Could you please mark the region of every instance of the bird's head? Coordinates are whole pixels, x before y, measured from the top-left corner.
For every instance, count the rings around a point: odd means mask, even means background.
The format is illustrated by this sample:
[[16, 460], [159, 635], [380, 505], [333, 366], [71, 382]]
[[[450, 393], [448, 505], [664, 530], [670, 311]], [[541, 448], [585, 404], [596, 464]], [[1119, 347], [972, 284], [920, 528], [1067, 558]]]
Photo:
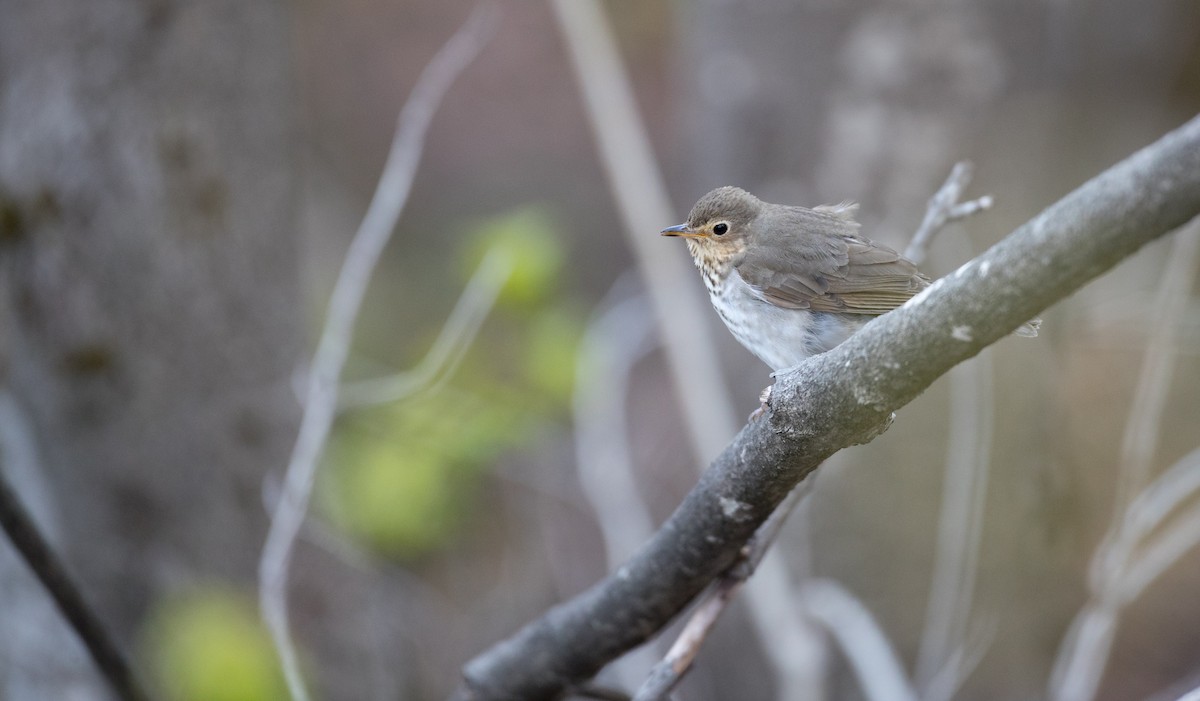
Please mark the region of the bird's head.
[[660, 234], [687, 238], [689, 243], [709, 250], [739, 250], [745, 246], [745, 239], [751, 232], [751, 226], [763, 206], [763, 202], [753, 195], [737, 187], [725, 186], [711, 191], [699, 199], [692, 209], [686, 223], [666, 228]]

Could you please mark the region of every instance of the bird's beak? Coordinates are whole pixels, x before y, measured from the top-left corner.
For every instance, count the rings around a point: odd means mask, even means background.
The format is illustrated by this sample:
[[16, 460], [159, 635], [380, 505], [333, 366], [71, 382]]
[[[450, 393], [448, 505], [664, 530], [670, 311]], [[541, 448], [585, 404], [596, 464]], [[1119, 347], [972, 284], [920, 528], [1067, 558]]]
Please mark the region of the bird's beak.
[[660, 235], [667, 236], [698, 238], [703, 237], [703, 233], [690, 229], [687, 224], [679, 224], [662, 230]]

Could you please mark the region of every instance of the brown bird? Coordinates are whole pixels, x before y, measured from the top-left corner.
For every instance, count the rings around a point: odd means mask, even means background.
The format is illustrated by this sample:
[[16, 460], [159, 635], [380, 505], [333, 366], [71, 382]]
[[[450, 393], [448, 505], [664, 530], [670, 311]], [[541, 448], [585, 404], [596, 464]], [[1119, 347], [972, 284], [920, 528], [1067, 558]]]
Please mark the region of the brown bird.
[[[778, 373], [807, 358], [835, 347], [875, 317], [896, 308], [929, 285], [931, 280], [898, 252], [861, 236], [854, 215], [858, 206], [848, 202], [811, 208], [766, 203], [738, 187], [722, 187], [705, 194], [693, 207], [686, 223], [664, 229], [661, 235], [683, 237], [709, 291], [713, 306], [738, 341]], [[1018, 335], [1037, 336], [1036, 319], [1017, 331]]]

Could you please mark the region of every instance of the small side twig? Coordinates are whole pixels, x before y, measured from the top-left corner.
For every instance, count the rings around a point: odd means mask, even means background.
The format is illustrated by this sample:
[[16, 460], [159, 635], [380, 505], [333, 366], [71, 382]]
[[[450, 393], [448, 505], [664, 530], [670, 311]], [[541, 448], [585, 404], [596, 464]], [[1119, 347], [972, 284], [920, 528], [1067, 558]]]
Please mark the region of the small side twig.
[[287, 577], [296, 538], [305, 519], [319, 461], [331, 429], [338, 402], [340, 376], [348, 356], [353, 330], [371, 275], [407, 201], [428, 130], [436, 108], [452, 83], [481, 50], [484, 40], [494, 24], [496, 9], [492, 4], [479, 5], [467, 21], [427, 65], [399, 115], [392, 146], [370, 206], [349, 247], [330, 300], [325, 324], [307, 381], [301, 425], [285, 475], [282, 493], [274, 508], [259, 565], [260, 609], [276, 647], [292, 699], [307, 701], [308, 694], [301, 677], [298, 658], [292, 641], [287, 610]]
[[896, 652], [866, 607], [841, 585], [831, 580], [811, 580], [800, 589], [800, 598], [809, 616], [821, 624], [841, 647], [862, 688], [864, 696], [870, 701], [916, 701], [919, 697], [906, 677]]
[[419, 393], [425, 394], [440, 388], [455, 372], [493, 308], [501, 290], [509, 279], [515, 262], [496, 247], [488, 251], [472, 276], [427, 354], [412, 368], [387, 377], [346, 383], [341, 390], [340, 409], [354, 409], [408, 399]]
[[49, 594], [63, 616], [79, 636], [89, 654], [117, 697], [125, 701], [145, 701], [150, 698], [140, 684], [124, 654], [98, 615], [86, 601], [79, 588], [42, 534], [5, 477], [4, 472], [0, 470], [0, 523], [11, 542]]
[[686, 674], [704, 642], [721, 614], [754, 571], [778, 536], [789, 515], [802, 498], [810, 491], [811, 482], [806, 481], [797, 486], [784, 500], [743, 548], [741, 556], [712, 586], [709, 594], [697, 607], [663, 660], [652, 669], [648, 677], [632, 701], [663, 701]]
[[965, 218], [989, 208], [993, 205], [993, 198], [989, 195], [964, 202], [959, 201], [973, 175], [973, 165], [966, 160], [956, 163], [944, 184], [929, 200], [925, 216], [904, 254], [906, 258], [919, 265], [924, 261], [933, 238], [950, 222]]

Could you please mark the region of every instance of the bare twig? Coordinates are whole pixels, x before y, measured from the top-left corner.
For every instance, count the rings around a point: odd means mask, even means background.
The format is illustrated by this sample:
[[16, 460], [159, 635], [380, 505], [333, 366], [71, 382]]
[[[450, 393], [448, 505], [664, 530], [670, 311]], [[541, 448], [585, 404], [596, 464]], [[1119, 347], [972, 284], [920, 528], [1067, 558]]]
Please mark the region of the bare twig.
[[1144, 559], [1134, 562], [1134, 551], [1151, 528], [1160, 523], [1198, 485], [1186, 484], [1190, 489], [1178, 489], [1178, 483], [1192, 474], [1186, 469], [1175, 469], [1164, 474], [1156, 484], [1168, 479], [1172, 499], [1153, 498], [1165, 490], [1149, 487], [1140, 498], [1133, 496], [1149, 475], [1172, 374], [1178, 323], [1184, 312], [1200, 256], [1200, 222], [1195, 222], [1175, 235], [1155, 302], [1156, 313], [1147, 343], [1135, 396], [1122, 441], [1113, 524], [1094, 557], [1090, 580], [1092, 594], [1062, 644], [1051, 683], [1051, 697], [1060, 701], [1090, 701], [1094, 696], [1107, 663], [1121, 607], [1189, 547], [1200, 532], [1176, 529], [1163, 533], [1159, 549], [1150, 548]]
[[654, 668], [635, 696], [633, 701], [663, 701], [683, 678], [719, 617], [765, 556], [794, 508], [810, 491], [811, 482], [804, 482], [797, 486], [770, 516], [744, 548], [741, 558], [716, 581], [709, 596], [697, 607], [663, 660]]
[[372, 273], [407, 200], [423, 147], [425, 135], [439, 101], [459, 74], [479, 52], [494, 23], [497, 11], [491, 4], [480, 5], [426, 67], [400, 113], [392, 146], [378, 185], [367, 212], [350, 245], [330, 300], [325, 324], [308, 379], [300, 430], [287, 469], [283, 489], [272, 516], [269, 530], [259, 564], [260, 608], [280, 657], [290, 692], [296, 701], [308, 699], [291, 637], [287, 609], [287, 574], [297, 535], [305, 517], [318, 463], [325, 446], [337, 407], [339, 379], [347, 357], [356, 319]]
[[865, 606], [840, 585], [831, 580], [811, 580], [801, 588], [800, 597], [809, 616], [817, 620], [836, 639], [854, 670], [866, 698], [872, 701], [916, 701], [918, 696], [907, 679], [895, 651]]
[[[1094, 697], [1113, 642], [1121, 609], [1139, 596], [1148, 585], [1200, 541], [1200, 503], [1196, 503], [1165, 525], [1168, 516], [1200, 491], [1200, 449], [1196, 449], [1174, 465], [1132, 502], [1120, 522], [1119, 530], [1099, 546], [1093, 561], [1092, 595], [1074, 621], [1061, 647], [1051, 680], [1050, 698], [1062, 701], [1085, 701]], [[1157, 537], [1147, 540], [1149, 534], [1159, 530]]]
[[[972, 361], [956, 367], [948, 373], [950, 396], [949, 419], [936, 552], [916, 666], [915, 678], [925, 701], [946, 701], [953, 696], [970, 670], [961, 664], [978, 660], [978, 656], [963, 654], [976, 578], [990, 463], [994, 408], [991, 353], [986, 349]], [[964, 239], [961, 247], [969, 249], [971, 243]]]
[[711, 340], [708, 313], [686, 255], [652, 235], [680, 217], [670, 201], [607, 20], [597, 0], [554, 0], [552, 4], [566, 43], [601, 154], [603, 164], [641, 274], [662, 330], [668, 364], [696, 459], [701, 466], [720, 450], [738, 425]]
[[97, 667], [117, 697], [125, 701], [145, 701], [149, 698], [133, 670], [126, 656], [96, 612], [88, 603], [64, 565], [45, 538], [9, 483], [4, 470], [0, 470], [0, 523], [14, 547], [51, 597], [63, 617], [76, 632]]
[[609, 567], [615, 567], [629, 557], [654, 532], [654, 521], [637, 488], [626, 429], [625, 398], [630, 374], [636, 362], [655, 347], [653, 321], [640, 294], [625, 295], [632, 282], [627, 276], [618, 280], [601, 305], [603, 309], [589, 324], [581, 344], [576, 367], [576, 387], [573, 402], [576, 462], [582, 491], [595, 513], [604, 540]]
[[635, 695], [632, 701], [664, 701], [690, 668], [705, 639], [733, 597], [745, 582], [745, 578], [727, 577], [719, 580], [708, 597], [697, 607], [663, 660], [653, 668], [645, 682]]
[[1114, 514], [1121, 514], [1132, 498], [1147, 483], [1157, 445], [1162, 418], [1170, 389], [1181, 322], [1187, 310], [1200, 256], [1200, 222], [1178, 233], [1172, 242], [1158, 290], [1152, 306], [1151, 325], [1133, 400], [1121, 442], [1118, 485]]
[[342, 408], [354, 408], [397, 401], [411, 397], [419, 392], [433, 392], [454, 374], [482, 325], [490, 313], [500, 292], [512, 272], [514, 261], [498, 248], [492, 248], [487, 253], [472, 276], [428, 353], [411, 369], [383, 378], [359, 381], [342, 386], [340, 404]]
[[973, 167], [967, 160], [956, 163], [944, 184], [929, 200], [924, 218], [904, 254], [906, 258], [919, 265], [924, 261], [933, 238], [947, 223], [964, 218], [991, 207], [994, 199], [989, 195], [965, 202], [960, 202], [960, 198], [972, 179]]
[[[613, 285], [588, 324], [577, 357], [573, 412], [576, 463], [581, 489], [595, 514], [605, 546], [607, 565], [610, 571], [633, 554], [637, 547], [653, 534], [655, 522], [637, 484], [627, 429], [626, 404], [631, 374], [637, 362], [658, 346], [653, 317], [633, 271], [621, 276]], [[625, 688], [633, 688], [659, 656], [651, 646], [644, 646], [617, 661], [610, 670]]]
[[834, 350], [813, 357], [777, 379], [766, 418], [745, 426], [655, 536], [612, 576], [549, 612], [468, 663], [456, 699], [551, 699], [657, 631], [734, 562], [747, 541], [797, 483], [840, 448], [869, 441], [885, 430], [892, 416], [948, 370], [1021, 326], [1025, 321], [1098, 276], [1148, 243], [1200, 214], [1200, 118], [1196, 118], [1076, 189], [955, 273], [940, 279], [900, 308], [877, 318]]

